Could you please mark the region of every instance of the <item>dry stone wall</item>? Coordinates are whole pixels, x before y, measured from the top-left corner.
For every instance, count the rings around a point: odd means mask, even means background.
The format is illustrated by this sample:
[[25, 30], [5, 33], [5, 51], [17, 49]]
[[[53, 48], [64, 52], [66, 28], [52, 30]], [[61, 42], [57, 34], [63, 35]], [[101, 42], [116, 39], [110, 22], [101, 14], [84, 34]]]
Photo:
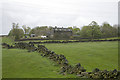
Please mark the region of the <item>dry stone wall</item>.
[[51, 51], [48, 49], [43, 45], [39, 45], [36, 47], [35, 48], [34, 43], [26, 43], [21, 42], [17, 43], [13, 44], [15, 45], [10, 45], [6, 43], [2, 43], [3, 48], [13, 49], [12, 48], [26, 49], [29, 51], [27, 52], [35, 51], [41, 54], [42, 57], [46, 57], [55, 62], [56, 64], [61, 65], [61, 68], [59, 73], [64, 75], [65, 74], [75, 74], [75, 75], [80, 77], [81, 78], [93, 78], [91, 79], [98, 78], [102, 78], [100, 79], [108, 78], [112, 78], [118, 80], [120, 79], [120, 71], [118, 71], [115, 69], [110, 71], [104, 70], [100, 70], [97, 68], [96, 67], [93, 71], [89, 72], [86, 72], [86, 68], [85, 70], [84, 67], [82, 67], [80, 63], [78, 63], [74, 66], [70, 65], [69, 62], [64, 55], [60, 54], [56, 54], [55, 52]]

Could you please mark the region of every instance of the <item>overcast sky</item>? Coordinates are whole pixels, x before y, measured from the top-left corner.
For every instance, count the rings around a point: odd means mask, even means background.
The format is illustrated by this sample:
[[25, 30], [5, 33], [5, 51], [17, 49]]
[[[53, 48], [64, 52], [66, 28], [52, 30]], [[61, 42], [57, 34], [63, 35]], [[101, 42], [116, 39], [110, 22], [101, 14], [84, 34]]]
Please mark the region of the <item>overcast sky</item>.
[[0, 26], [2, 26], [2, 33], [0, 33], [1, 34], [8, 34], [8, 33], [12, 27], [12, 23], [19, 23], [20, 27], [23, 25], [26, 25], [32, 28], [38, 26], [56, 26], [61, 27], [76, 26], [80, 28], [85, 25], [87, 25], [92, 21], [96, 21], [100, 26], [103, 22], [107, 22], [111, 24], [111, 25], [119, 23], [118, 22], [118, 0], [4, 0], [0, 3], [3, 5], [0, 5], [0, 18], [2, 21], [2, 25], [0, 22]]

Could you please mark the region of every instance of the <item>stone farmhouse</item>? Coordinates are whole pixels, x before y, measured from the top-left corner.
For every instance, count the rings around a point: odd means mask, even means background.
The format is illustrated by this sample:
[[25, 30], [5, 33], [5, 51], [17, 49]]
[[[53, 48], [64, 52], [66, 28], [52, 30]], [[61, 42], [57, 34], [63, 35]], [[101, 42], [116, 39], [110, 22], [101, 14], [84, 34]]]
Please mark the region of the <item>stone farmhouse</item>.
[[55, 28], [52, 29], [51, 32], [50, 38], [59, 39], [66, 39], [71, 37], [72, 35], [72, 30], [68, 28], [62, 28], [64, 27], [60, 28], [55, 27]]

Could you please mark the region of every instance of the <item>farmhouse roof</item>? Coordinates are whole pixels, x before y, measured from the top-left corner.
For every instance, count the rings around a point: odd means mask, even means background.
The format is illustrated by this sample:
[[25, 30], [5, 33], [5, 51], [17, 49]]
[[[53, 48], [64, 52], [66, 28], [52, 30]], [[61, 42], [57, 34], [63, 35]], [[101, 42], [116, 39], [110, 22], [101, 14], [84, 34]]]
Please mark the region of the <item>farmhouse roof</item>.
[[64, 27], [60, 28], [52, 28], [56, 31], [72, 31], [72, 30], [68, 28], [62, 28]]

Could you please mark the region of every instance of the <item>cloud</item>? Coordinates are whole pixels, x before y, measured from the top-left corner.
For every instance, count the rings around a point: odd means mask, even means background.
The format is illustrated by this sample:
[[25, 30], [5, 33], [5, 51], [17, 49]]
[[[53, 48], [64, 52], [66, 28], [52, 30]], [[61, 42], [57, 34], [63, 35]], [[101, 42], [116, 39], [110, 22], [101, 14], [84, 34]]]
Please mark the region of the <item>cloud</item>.
[[50, 26], [58, 26], [62, 27], [75, 26], [82, 27], [83, 25], [87, 25], [93, 20], [97, 22], [101, 25], [104, 21], [106, 21], [113, 25], [113, 24], [117, 24], [118, 20], [117, 21], [118, 16], [117, 5], [118, 7], [117, 1], [119, 0], [6, 0], [8, 1], [3, 1], [2, 12], [3, 13], [2, 18], [3, 16], [2, 23], [3, 23], [2, 28], [3, 28], [2, 31], [3, 31], [2, 34], [8, 34], [8, 33], [12, 26], [10, 25], [14, 22], [18, 23], [21, 25], [19, 26], [26, 25], [32, 28], [36, 26], [41, 26], [45, 25]]

